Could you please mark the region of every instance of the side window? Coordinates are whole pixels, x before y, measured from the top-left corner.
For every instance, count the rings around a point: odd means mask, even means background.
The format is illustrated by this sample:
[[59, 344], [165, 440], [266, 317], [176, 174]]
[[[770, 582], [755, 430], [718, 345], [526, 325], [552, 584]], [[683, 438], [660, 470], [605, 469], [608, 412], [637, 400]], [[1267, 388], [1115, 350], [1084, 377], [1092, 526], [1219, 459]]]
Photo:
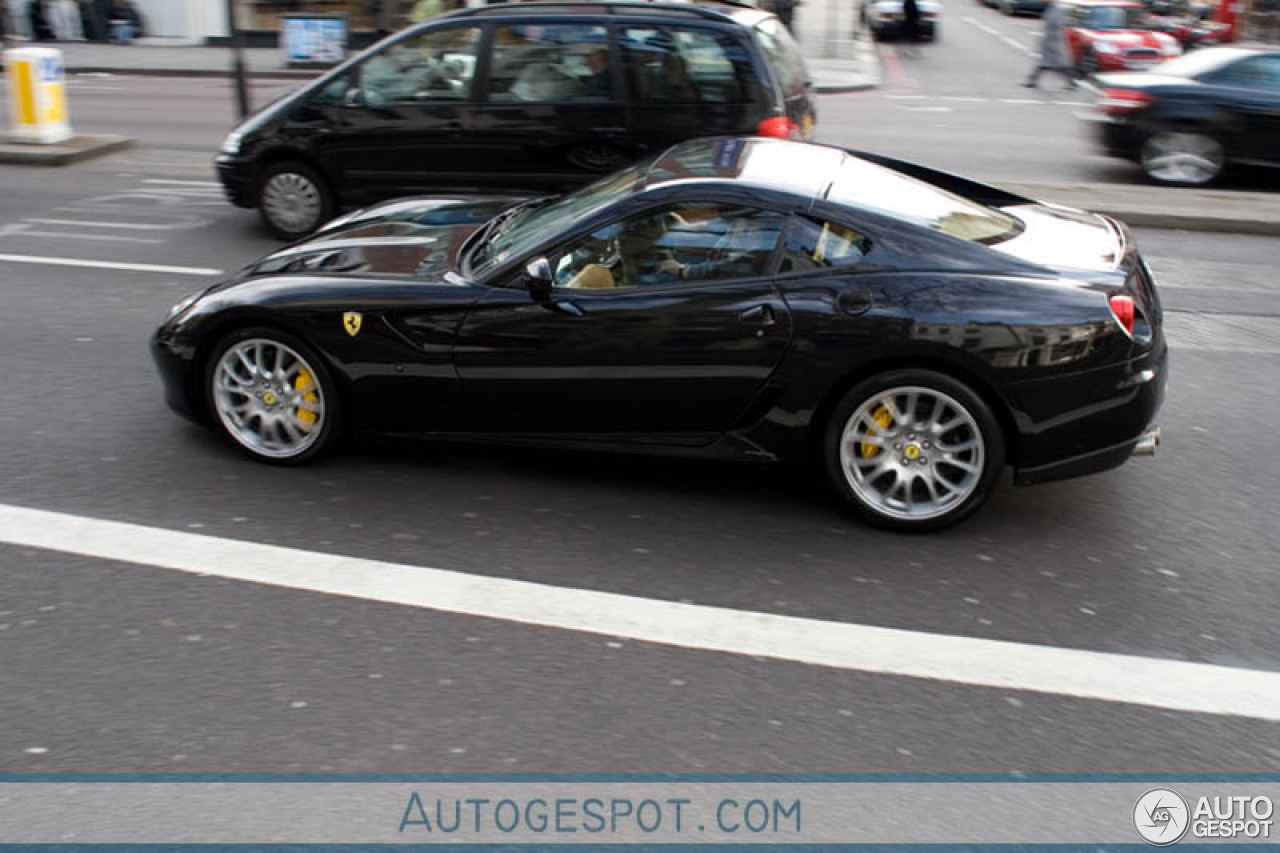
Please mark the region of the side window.
[[620, 39], [628, 85], [634, 99], [640, 103], [747, 103], [752, 73], [749, 56], [741, 44], [730, 34], [695, 28], [644, 25], [623, 27]]
[[496, 30], [489, 82], [489, 100], [495, 103], [556, 102], [587, 100], [594, 101], [613, 98], [613, 82], [610, 74], [607, 30], [602, 26], [572, 24], [530, 25], [501, 26]]
[[1280, 57], [1268, 56], [1258, 56], [1235, 62], [1216, 73], [1213, 78], [1213, 82], [1220, 85], [1235, 86], [1273, 91], [1280, 91]]
[[469, 26], [433, 30], [396, 42], [365, 61], [361, 67], [360, 82], [363, 99], [370, 105], [410, 104], [469, 100], [476, 67], [476, 53], [480, 38], [480, 27]]
[[769, 259], [777, 245], [784, 217], [775, 212], [743, 207], [716, 205], [682, 205], [640, 215], [600, 229], [567, 249], [555, 263], [554, 280], [556, 287], [580, 289], [607, 289], [660, 285], [678, 282], [704, 282], [760, 276], [768, 272]]
[[793, 95], [802, 91], [808, 78], [799, 47], [781, 22], [773, 17], [760, 23], [755, 30], [756, 40], [764, 52], [786, 95]]
[[854, 265], [871, 250], [870, 239], [854, 229], [827, 221], [815, 221], [807, 217], [797, 216], [792, 221], [788, 229], [779, 270], [780, 273], [829, 269]]
[[309, 103], [316, 106], [337, 106], [343, 104], [347, 93], [351, 85], [350, 76], [344, 75], [326, 85], [310, 97]]

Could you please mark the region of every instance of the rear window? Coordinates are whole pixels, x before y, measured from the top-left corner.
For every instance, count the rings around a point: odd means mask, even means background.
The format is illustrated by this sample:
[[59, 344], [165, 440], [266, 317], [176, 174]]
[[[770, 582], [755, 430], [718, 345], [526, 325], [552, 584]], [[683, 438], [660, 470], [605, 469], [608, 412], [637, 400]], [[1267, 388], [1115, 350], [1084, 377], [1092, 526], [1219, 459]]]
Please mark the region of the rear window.
[[874, 211], [959, 238], [985, 244], [997, 243], [1016, 235], [1022, 229], [1019, 221], [998, 209], [979, 204], [924, 182], [854, 157], [845, 157], [826, 196], [829, 200]]
[[760, 23], [755, 29], [755, 37], [779, 80], [784, 92], [788, 96], [801, 93], [808, 79], [802, 55], [798, 46], [786, 28], [775, 18], [768, 18]]

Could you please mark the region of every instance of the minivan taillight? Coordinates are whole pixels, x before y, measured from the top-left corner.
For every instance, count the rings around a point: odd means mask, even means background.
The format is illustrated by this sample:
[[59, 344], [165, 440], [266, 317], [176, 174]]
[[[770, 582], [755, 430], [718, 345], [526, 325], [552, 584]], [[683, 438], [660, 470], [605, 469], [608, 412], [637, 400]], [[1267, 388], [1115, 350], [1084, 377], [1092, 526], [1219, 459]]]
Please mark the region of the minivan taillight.
[[1098, 108], [1107, 115], [1122, 115], [1134, 112], [1147, 106], [1154, 100], [1153, 96], [1141, 90], [1117, 88], [1108, 88], [1104, 90], [1097, 104]]
[[1116, 320], [1129, 336], [1133, 338], [1136, 310], [1133, 297], [1125, 294], [1117, 294], [1108, 298], [1109, 306]]
[[758, 124], [757, 135], [767, 137], [798, 140], [802, 138], [800, 127], [787, 116], [774, 116], [763, 120]]

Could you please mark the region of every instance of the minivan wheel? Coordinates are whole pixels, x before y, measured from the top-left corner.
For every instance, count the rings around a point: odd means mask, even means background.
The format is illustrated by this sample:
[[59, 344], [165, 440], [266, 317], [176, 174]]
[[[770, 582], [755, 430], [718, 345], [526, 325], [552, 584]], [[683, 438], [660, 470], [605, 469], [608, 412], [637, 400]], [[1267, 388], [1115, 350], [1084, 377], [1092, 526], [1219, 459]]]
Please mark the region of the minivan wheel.
[[825, 466], [835, 487], [856, 514], [873, 525], [898, 531], [923, 532], [953, 525], [977, 510], [992, 495], [1004, 464], [1004, 444], [997, 420], [984, 399], [967, 385], [947, 375], [930, 370], [899, 369], [871, 377], [850, 390], [834, 408], [826, 428], [824, 447]]
[[270, 230], [282, 239], [295, 240], [311, 233], [334, 216], [332, 196], [324, 179], [311, 167], [297, 161], [285, 161], [268, 166], [261, 174], [258, 185], [258, 198], [260, 215]]
[[1141, 154], [1141, 165], [1148, 176], [1159, 183], [1194, 186], [1206, 184], [1218, 177], [1223, 170], [1225, 159], [1222, 145], [1210, 135], [1191, 131], [1180, 131], [1168, 130], [1155, 133], [1144, 143]]

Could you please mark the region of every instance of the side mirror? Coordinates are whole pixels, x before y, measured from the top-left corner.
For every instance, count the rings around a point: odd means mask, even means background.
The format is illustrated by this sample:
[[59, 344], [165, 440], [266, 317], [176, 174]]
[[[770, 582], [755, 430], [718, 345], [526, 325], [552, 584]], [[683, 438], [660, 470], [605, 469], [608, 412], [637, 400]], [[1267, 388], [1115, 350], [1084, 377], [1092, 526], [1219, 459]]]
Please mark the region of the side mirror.
[[548, 260], [544, 257], [537, 257], [527, 263], [524, 269], [525, 284], [532, 291], [536, 293], [544, 293], [550, 291], [553, 285], [553, 274]]

